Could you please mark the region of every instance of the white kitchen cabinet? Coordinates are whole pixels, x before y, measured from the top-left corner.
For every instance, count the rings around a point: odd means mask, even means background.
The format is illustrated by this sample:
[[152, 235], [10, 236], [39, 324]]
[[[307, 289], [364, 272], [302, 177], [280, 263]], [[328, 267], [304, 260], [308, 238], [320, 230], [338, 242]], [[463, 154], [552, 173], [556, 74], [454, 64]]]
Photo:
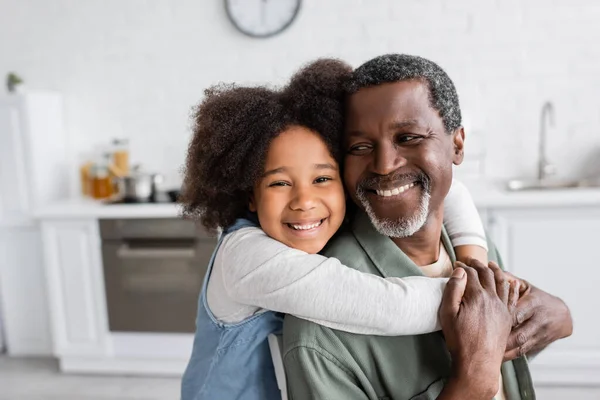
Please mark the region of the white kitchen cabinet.
[[0, 224], [5, 227], [12, 225], [23, 225], [31, 222], [29, 217], [30, 207], [30, 200], [26, 166], [24, 122], [19, 102], [6, 99], [0, 103], [0, 148], [2, 152], [0, 159], [0, 203]]
[[39, 230], [39, 225], [33, 215], [34, 209], [67, 195], [68, 172], [67, 144], [63, 129], [62, 102], [61, 95], [54, 93], [28, 93], [0, 97], [0, 297], [0, 311], [8, 354], [14, 355], [43, 355], [51, 352]]
[[87, 220], [43, 221], [42, 225], [49, 306], [51, 311], [54, 354], [60, 358], [71, 356], [81, 357], [102, 355], [106, 354], [107, 318], [104, 288], [104, 280], [101, 261], [98, 225], [97, 219], [85, 219]]
[[535, 382], [542, 384], [600, 384], [600, 296], [600, 263], [598, 241], [600, 237], [600, 204], [598, 207], [494, 209], [488, 211], [488, 226], [490, 234], [496, 243], [508, 270], [546, 291], [563, 299], [570, 308], [574, 323], [573, 335], [550, 346], [532, 361], [532, 371]]
[[98, 219], [94, 217], [82, 218], [73, 217], [64, 219], [43, 219], [41, 223], [49, 307], [51, 320], [53, 354], [58, 358], [62, 372], [117, 374], [181, 375], [188, 361], [192, 346], [193, 334], [137, 332], [110, 332], [109, 326]]
[[49, 332], [49, 321], [46, 303], [45, 276], [41, 267], [43, 260], [41, 252], [41, 242], [38, 227], [16, 227], [6, 231], [0, 231], [0, 272], [2, 292], [3, 324], [6, 332], [5, 339], [7, 348], [10, 355], [32, 355], [49, 354], [51, 349], [51, 340]]

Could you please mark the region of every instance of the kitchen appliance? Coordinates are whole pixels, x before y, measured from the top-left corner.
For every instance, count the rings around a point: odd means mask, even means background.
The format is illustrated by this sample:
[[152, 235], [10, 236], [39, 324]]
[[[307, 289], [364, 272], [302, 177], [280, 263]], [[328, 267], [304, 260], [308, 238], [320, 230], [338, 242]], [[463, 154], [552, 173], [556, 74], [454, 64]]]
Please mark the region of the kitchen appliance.
[[172, 189], [174, 190], [168, 190], [167, 193], [168, 197], [172, 202], [176, 202], [178, 201], [181, 194], [181, 190], [177, 189]]
[[139, 166], [136, 166], [130, 175], [117, 178], [117, 183], [119, 196], [126, 202], [150, 202], [155, 198], [157, 191], [157, 187], [162, 181], [162, 175], [159, 174], [147, 173], [140, 171]]
[[212, 253], [218, 240], [189, 220], [166, 218], [168, 219], [108, 219], [100, 221], [105, 285], [110, 331], [131, 332], [194, 332], [198, 298], [204, 276]]

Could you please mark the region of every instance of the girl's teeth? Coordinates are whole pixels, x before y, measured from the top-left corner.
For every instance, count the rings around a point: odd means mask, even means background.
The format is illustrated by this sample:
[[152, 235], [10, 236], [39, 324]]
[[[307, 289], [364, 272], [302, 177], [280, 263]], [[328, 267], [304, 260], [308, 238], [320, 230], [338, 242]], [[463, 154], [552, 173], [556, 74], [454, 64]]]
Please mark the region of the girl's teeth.
[[321, 221], [308, 225], [294, 225], [290, 224], [291, 227], [296, 230], [306, 230], [313, 229], [321, 225], [322, 221]]
[[391, 190], [376, 190], [377, 195], [381, 196], [386, 197], [397, 195], [415, 186], [415, 183], [411, 183]]

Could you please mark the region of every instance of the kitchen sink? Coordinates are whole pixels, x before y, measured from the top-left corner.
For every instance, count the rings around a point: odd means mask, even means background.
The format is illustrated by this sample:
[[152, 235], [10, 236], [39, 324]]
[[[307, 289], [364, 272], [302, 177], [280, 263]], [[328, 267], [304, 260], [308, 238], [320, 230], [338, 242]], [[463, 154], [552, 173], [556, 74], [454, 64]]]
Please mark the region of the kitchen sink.
[[508, 181], [507, 185], [508, 191], [519, 191], [542, 190], [556, 190], [580, 188], [600, 188], [600, 180], [592, 180], [582, 179], [578, 180], [570, 179], [546, 179], [542, 180], [536, 179], [517, 179]]

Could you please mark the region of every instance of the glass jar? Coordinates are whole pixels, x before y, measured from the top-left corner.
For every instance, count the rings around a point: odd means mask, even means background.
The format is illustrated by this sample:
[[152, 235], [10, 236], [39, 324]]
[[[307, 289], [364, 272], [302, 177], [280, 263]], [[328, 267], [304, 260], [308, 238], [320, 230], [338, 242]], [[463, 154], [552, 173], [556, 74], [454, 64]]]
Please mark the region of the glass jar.
[[92, 176], [92, 194], [95, 199], [105, 199], [111, 197], [113, 194], [113, 188], [112, 179], [110, 176], [108, 167], [106, 165], [98, 164], [94, 166]]
[[129, 175], [129, 147], [127, 139], [114, 139], [112, 143], [113, 163], [119, 172], [120, 176]]

